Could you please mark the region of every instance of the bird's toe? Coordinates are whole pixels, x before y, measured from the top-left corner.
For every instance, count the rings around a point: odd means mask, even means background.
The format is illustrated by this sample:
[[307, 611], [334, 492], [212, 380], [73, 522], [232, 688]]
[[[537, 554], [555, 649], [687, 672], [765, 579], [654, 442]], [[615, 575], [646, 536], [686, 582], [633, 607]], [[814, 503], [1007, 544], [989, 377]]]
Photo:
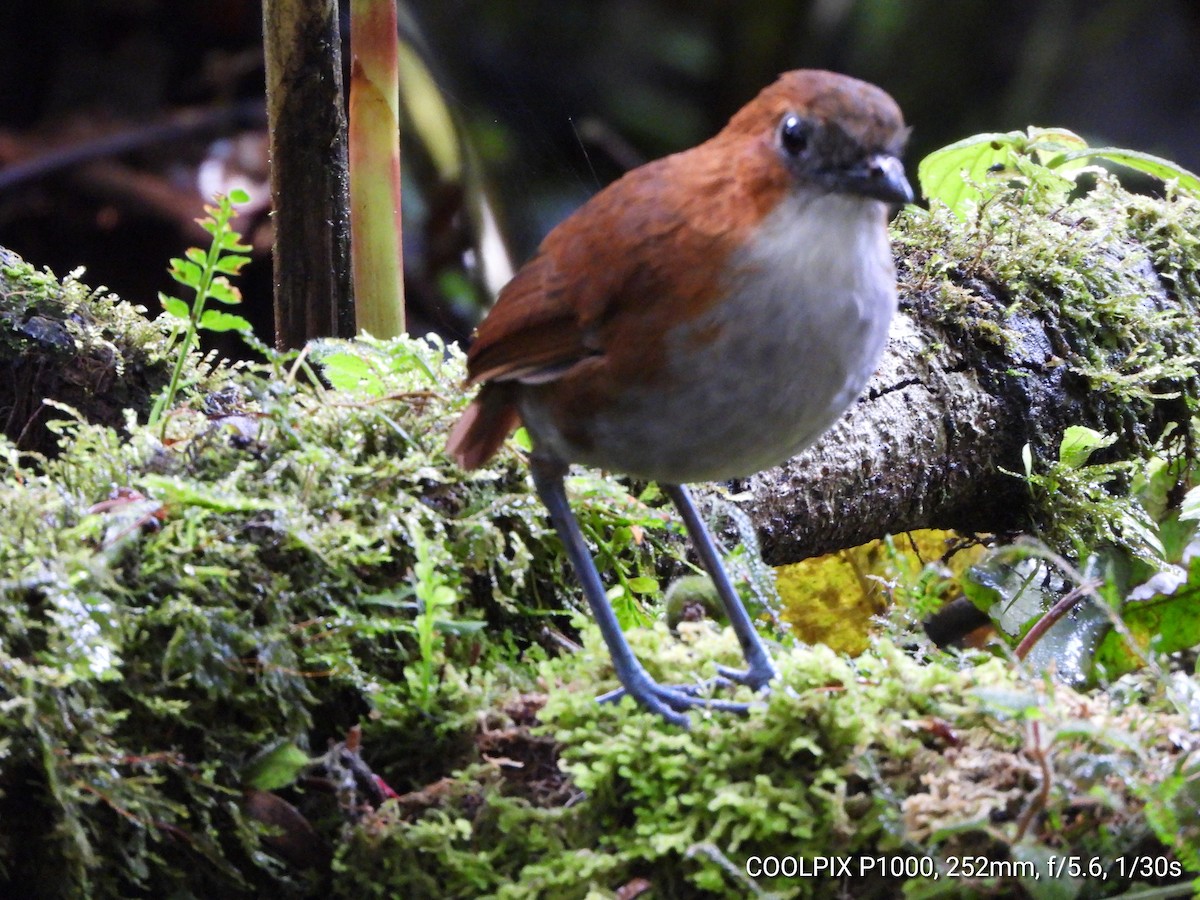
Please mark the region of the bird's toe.
[[600, 703], [615, 702], [626, 695], [631, 696], [643, 707], [661, 716], [671, 723], [687, 728], [690, 722], [685, 712], [693, 708], [701, 708], [747, 715], [751, 704], [744, 702], [717, 699], [710, 695], [713, 689], [731, 686], [731, 680], [721, 675], [699, 683], [680, 685], [663, 685], [653, 682], [638, 685], [636, 691], [622, 687], [598, 697]]
[[720, 677], [737, 684], [747, 686], [756, 691], [764, 690], [779, 673], [773, 664], [768, 660], [757, 665], [752, 665], [745, 669], [738, 669], [718, 664], [717, 669]]

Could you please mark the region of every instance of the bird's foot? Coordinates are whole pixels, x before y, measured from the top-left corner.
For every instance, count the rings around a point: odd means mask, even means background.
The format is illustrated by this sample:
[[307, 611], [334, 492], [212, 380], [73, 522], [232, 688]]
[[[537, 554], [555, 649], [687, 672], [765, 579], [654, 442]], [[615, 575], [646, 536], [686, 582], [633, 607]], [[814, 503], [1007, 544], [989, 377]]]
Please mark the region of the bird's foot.
[[721, 675], [698, 683], [678, 685], [662, 685], [646, 678], [630, 688], [622, 687], [597, 697], [599, 703], [615, 702], [627, 695], [632, 697], [644, 708], [661, 716], [671, 723], [687, 728], [690, 721], [684, 711], [697, 707], [746, 715], [751, 707], [751, 703], [716, 699], [708, 695], [712, 690], [730, 686], [734, 681]]
[[756, 691], [764, 689], [778, 674], [778, 670], [769, 658], [763, 658], [750, 664], [747, 669], [736, 669], [722, 665], [717, 665], [718, 677], [737, 684], [747, 686]]

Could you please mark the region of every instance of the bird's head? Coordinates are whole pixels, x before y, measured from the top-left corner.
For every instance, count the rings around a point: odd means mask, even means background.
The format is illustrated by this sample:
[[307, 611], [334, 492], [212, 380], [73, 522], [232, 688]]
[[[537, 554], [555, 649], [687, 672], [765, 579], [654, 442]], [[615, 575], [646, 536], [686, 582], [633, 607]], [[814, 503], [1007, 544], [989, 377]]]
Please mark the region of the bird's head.
[[913, 194], [900, 159], [909, 132], [897, 103], [883, 90], [866, 82], [828, 71], [798, 70], [785, 73], [737, 113], [712, 143], [727, 154], [731, 144], [741, 148], [731, 159], [753, 159], [753, 171], [764, 179], [764, 186], [787, 182], [802, 190], [861, 196], [891, 204], [912, 202]]

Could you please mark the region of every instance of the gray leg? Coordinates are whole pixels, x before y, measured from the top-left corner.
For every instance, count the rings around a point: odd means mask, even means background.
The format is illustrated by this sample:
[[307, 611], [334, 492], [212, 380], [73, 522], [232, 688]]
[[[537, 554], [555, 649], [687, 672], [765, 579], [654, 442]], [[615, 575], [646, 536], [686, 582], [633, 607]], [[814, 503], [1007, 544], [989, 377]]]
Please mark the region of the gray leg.
[[581, 583], [587, 600], [610, 653], [617, 676], [624, 688], [606, 695], [600, 700], [614, 700], [626, 692], [644, 707], [660, 715], [668, 721], [686, 728], [690, 722], [682, 710], [697, 706], [740, 712], [746, 711], [748, 704], [725, 701], [714, 701], [695, 695], [699, 686], [663, 686], [654, 681], [633, 654], [621, 630], [582, 534], [568, 503], [563, 483], [566, 466], [558, 461], [541, 458], [535, 453], [531, 460], [531, 471], [536, 490], [547, 509]]
[[678, 509], [703, 567], [712, 578], [731, 625], [740, 643], [748, 668], [744, 671], [736, 671], [721, 667], [721, 675], [756, 689], [763, 687], [776, 676], [777, 672], [743, 604], [730, 583], [717, 550], [686, 488], [681, 485], [662, 484], [662, 487]]

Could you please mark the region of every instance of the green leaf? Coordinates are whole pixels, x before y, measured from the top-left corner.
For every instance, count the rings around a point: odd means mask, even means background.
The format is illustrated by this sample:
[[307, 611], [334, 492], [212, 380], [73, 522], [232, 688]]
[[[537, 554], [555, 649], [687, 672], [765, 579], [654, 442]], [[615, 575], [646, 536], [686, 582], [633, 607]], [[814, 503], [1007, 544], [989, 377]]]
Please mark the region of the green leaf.
[[1064, 162], [1087, 158], [1103, 159], [1152, 176], [1167, 181], [1177, 180], [1180, 188], [1200, 195], [1200, 177], [1186, 169], [1171, 161], [1145, 153], [1117, 148], [1090, 148], [1064, 154]]
[[1148, 600], [1136, 600], [1125, 603], [1120, 614], [1137, 648], [1131, 647], [1125, 635], [1112, 628], [1098, 644], [1092, 662], [1091, 680], [1094, 684], [1102, 677], [1112, 679], [1141, 667], [1143, 654], [1149, 651], [1155, 654], [1166, 654], [1200, 645], [1200, 556], [1190, 562], [1187, 582], [1172, 593], [1160, 595]]
[[1032, 550], [1022, 545], [1004, 545], [988, 552], [964, 574], [961, 580], [962, 591], [975, 606], [989, 615], [1001, 631], [1010, 636], [1022, 635], [1038, 620], [1053, 601], [1046, 579], [1046, 570], [1032, 554]]
[[532, 440], [527, 430], [523, 426], [516, 429], [512, 437], [512, 439], [516, 445], [526, 452], [532, 452]]
[[184, 321], [188, 321], [190, 317], [190, 308], [184, 301], [161, 292], [158, 295], [159, 300], [165, 312], [170, 315]]
[[1031, 126], [1026, 131], [1023, 140], [1018, 142], [1019, 151], [1027, 155], [1035, 154], [1042, 165], [1067, 171], [1081, 170], [1083, 166], [1067, 165], [1063, 157], [1074, 150], [1087, 147], [1086, 141], [1077, 134], [1065, 128], [1042, 128]]
[[1182, 520], [1200, 520], [1200, 485], [1188, 491], [1184, 497], [1181, 504], [1181, 511], [1179, 517]]
[[241, 235], [231, 229], [215, 236], [217, 245], [221, 251], [228, 251], [232, 253], [246, 253], [252, 250], [252, 246], [241, 243]]
[[202, 313], [197, 327], [213, 332], [240, 331], [249, 331], [253, 329], [251, 323], [243, 317], [214, 309], [207, 309]]
[[223, 256], [217, 260], [214, 269], [218, 272], [233, 275], [239, 274], [241, 269], [251, 261], [250, 257], [243, 255], [232, 254]]
[[651, 504], [658, 500], [663, 496], [661, 490], [656, 482], [649, 482], [638, 496], [638, 500], [644, 504]]
[[656, 578], [649, 576], [638, 576], [627, 580], [627, 587], [631, 592], [639, 594], [647, 594], [656, 592], [659, 588], [659, 584]]
[[245, 786], [264, 791], [277, 790], [292, 784], [301, 773], [312, 764], [306, 753], [291, 742], [284, 742], [260, 755], [248, 765], [242, 776]]
[[918, 165], [918, 178], [922, 192], [929, 200], [939, 200], [962, 218], [969, 203], [977, 204], [992, 196], [1017, 170], [1019, 157], [1032, 157], [1045, 166], [1065, 175], [1083, 168], [1082, 164], [1072, 165], [1071, 153], [1087, 147], [1082, 138], [1066, 129], [1046, 129], [1031, 127], [1026, 132], [986, 133], [970, 137], [935, 151], [924, 158]]
[[1085, 465], [1094, 452], [1112, 445], [1116, 440], [1116, 435], [1110, 435], [1082, 426], [1071, 426], [1065, 429], [1059, 452], [1059, 461], [1073, 468], [1079, 468]]
[[197, 265], [204, 266], [207, 261], [206, 253], [198, 247], [190, 247], [185, 250], [185, 257]]
[[982, 184], [990, 177], [990, 170], [996, 166], [1006, 166], [1011, 162], [1013, 141], [1020, 136], [1020, 131], [1006, 134], [996, 133], [981, 134], [961, 140], [933, 152], [922, 159], [918, 166], [918, 179], [922, 193], [929, 201], [938, 200], [961, 215], [964, 205], [970, 201], [978, 201], [982, 192], [970, 182]]
[[1200, 177], [1173, 162], [1146, 153], [1118, 148], [1089, 148], [1084, 140], [1069, 130], [1030, 127], [1026, 132], [990, 133], [973, 136], [930, 153], [918, 166], [918, 177], [922, 192], [930, 201], [939, 200], [962, 218], [970, 205], [984, 202], [1015, 174], [1036, 180], [1045, 180], [1060, 176], [1068, 188], [1093, 160], [1103, 160], [1133, 169], [1167, 181], [1176, 181], [1181, 189], [1200, 194]]
[[242, 298], [239, 290], [231, 285], [225, 277], [221, 276], [213, 279], [208, 290], [208, 298], [230, 305], [240, 304]]
[[201, 266], [187, 260], [173, 257], [170, 261], [170, 276], [178, 282], [194, 289], [198, 288], [201, 282], [202, 274]]
[[335, 353], [325, 356], [321, 356], [319, 360], [324, 376], [335, 389], [348, 391], [362, 390], [374, 396], [381, 396], [384, 390], [384, 383], [370, 362], [360, 356], [350, 353]]
[[232, 204], [245, 204], [250, 202], [251, 198], [248, 192], [240, 188], [233, 188], [228, 195], [228, 201]]

